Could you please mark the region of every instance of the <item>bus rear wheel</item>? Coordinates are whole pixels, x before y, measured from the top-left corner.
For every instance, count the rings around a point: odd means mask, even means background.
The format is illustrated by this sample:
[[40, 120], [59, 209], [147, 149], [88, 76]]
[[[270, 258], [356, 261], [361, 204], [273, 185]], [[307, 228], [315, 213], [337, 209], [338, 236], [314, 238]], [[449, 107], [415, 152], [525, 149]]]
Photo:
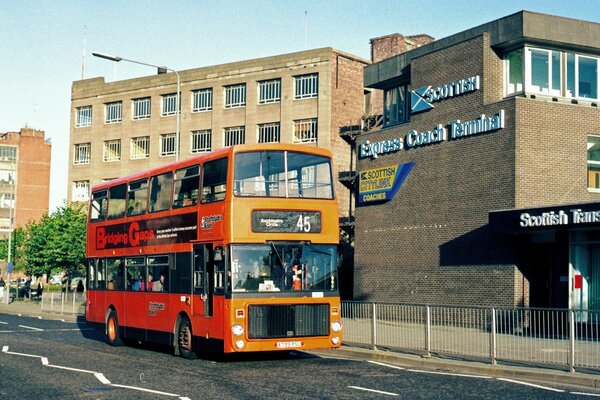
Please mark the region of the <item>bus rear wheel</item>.
[[195, 359], [196, 355], [193, 348], [193, 337], [192, 333], [191, 324], [188, 318], [183, 317], [180, 322], [178, 331], [177, 342], [179, 353], [183, 358], [190, 359]]
[[111, 310], [107, 318], [106, 327], [106, 335], [108, 343], [112, 346], [116, 346], [123, 345], [119, 337], [119, 329], [118, 318], [115, 311]]

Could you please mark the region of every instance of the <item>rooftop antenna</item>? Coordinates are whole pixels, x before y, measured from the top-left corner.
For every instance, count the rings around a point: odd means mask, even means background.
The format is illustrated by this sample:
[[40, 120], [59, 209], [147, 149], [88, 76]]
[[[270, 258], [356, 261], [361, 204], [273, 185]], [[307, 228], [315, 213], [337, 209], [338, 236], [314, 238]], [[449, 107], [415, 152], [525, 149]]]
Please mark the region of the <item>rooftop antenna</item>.
[[305, 32], [304, 45], [304, 49], [307, 50], [307, 29], [308, 21], [307, 16], [307, 12], [305, 9]]
[[86, 44], [87, 34], [87, 27], [88, 26], [84, 25], [83, 37], [82, 62], [81, 73], [81, 77], [82, 81], [84, 79], [85, 63]]

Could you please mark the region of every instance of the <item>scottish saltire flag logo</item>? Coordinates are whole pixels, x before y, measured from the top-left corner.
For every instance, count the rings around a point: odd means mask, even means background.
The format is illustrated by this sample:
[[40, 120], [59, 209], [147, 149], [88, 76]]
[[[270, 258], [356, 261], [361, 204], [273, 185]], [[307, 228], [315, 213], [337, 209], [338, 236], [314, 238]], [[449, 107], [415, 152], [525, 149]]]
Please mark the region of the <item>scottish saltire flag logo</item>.
[[432, 86], [427, 86], [416, 90], [411, 91], [411, 113], [415, 113], [425, 111], [426, 111], [435, 107], [426, 99], [428, 93]]

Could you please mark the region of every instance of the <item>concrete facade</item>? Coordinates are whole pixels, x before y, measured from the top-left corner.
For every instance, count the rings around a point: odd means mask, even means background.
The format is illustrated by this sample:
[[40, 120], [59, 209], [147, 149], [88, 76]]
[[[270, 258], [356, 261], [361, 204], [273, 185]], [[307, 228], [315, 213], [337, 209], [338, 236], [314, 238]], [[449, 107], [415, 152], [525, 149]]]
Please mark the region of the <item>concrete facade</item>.
[[[538, 236], [502, 234], [489, 224], [489, 211], [600, 201], [600, 192], [588, 189], [587, 160], [588, 135], [600, 135], [600, 116], [597, 99], [588, 100], [547, 96], [525, 90], [507, 96], [505, 78], [506, 54], [512, 50], [529, 46], [575, 52], [595, 57], [600, 56], [600, 46], [591, 42], [592, 33], [600, 38], [600, 25], [528, 12], [521, 12], [437, 41], [369, 66], [365, 71], [365, 86], [385, 90], [407, 83], [413, 91], [427, 86], [438, 87], [470, 77], [479, 77], [479, 89], [433, 102], [434, 108], [410, 115], [409, 121], [362, 134], [357, 138], [358, 172], [412, 162], [414, 166], [393, 200], [362, 205], [356, 209], [354, 281], [354, 300], [463, 305], [567, 307], [569, 287], [568, 232], [553, 232], [542, 239]], [[505, 127], [454, 139], [449, 137], [452, 121], [472, 121], [496, 115], [503, 111]], [[377, 157], [360, 157], [361, 146], [397, 139], [402, 138], [403, 149], [384, 152]], [[449, 136], [439, 142], [410, 147], [409, 135], [433, 130], [440, 123]], [[560, 248], [546, 258], [543, 252], [553, 247]]]
[[[334, 179], [339, 171], [347, 169], [350, 162], [350, 151], [338, 134], [340, 128], [360, 119], [364, 113], [363, 69], [370, 61], [329, 48], [323, 48], [295, 53], [188, 70], [179, 72], [181, 83], [180, 160], [191, 156], [191, 132], [210, 129], [212, 136], [211, 150], [224, 147], [224, 130], [229, 127], [245, 127], [245, 143], [257, 143], [259, 124], [280, 123], [280, 141], [284, 143], [293, 142], [294, 121], [317, 119], [317, 141], [306, 145], [327, 148], [333, 152], [336, 169]], [[90, 187], [104, 180], [119, 177], [174, 161], [175, 156], [160, 156], [160, 135], [176, 133], [176, 115], [161, 116], [161, 96], [176, 92], [176, 77], [173, 73], [106, 83], [103, 77], [72, 82], [72, 91], [68, 200], [75, 200], [73, 190], [77, 182], [89, 182]], [[310, 98], [294, 99], [295, 76], [318, 74], [318, 96]], [[259, 104], [258, 81], [281, 79], [281, 99], [267, 104]], [[243, 107], [225, 108], [224, 86], [246, 84], [246, 101]], [[193, 90], [212, 88], [212, 107], [209, 111], [192, 112]], [[136, 120], [132, 118], [132, 100], [145, 97], [151, 97], [151, 114], [148, 118]], [[148, 136], [150, 141], [148, 158], [132, 159], [130, 148], [132, 138]], [[122, 102], [122, 120], [116, 123], [105, 123], [105, 105], [112, 102]], [[103, 155], [104, 141], [119, 140], [121, 148], [119, 160], [105, 161]], [[92, 110], [91, 125], [83, 127], [77, 127], [77, 108], [90, 106]], [[81, 144], [89, 144], [92, 150], [88, 163], [76, 163], [75, 148]], [[348, 204], [350, 198], [348, 190], [338, 184], [337, 193], [341, 204]], [[342, 216], [348, 211], [340, 210]]]

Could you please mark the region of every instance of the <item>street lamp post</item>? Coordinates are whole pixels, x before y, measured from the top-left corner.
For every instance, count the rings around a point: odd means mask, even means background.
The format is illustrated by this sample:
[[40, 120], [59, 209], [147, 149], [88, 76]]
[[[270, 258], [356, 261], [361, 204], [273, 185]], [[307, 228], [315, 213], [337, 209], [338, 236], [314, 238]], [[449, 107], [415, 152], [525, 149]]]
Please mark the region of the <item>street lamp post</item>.
[[180, 77], [177, 71], [172, 69], [165, 66], [160, 66], [124, 58], [122, 57], [116, 56], [98, 52], [92, 52], [93, 56], [116, 62], [125, 61], [133, 63], [157, 68], [160, 72], [161, 69], [175, 73], [177, 80], [176, 110], [177, 115], [176, 124], [176, 130], [175, 151], [176, 161], [179, 161], [179, 153], [180, 131], [180, 116], [181, 112], [180, 107]]

